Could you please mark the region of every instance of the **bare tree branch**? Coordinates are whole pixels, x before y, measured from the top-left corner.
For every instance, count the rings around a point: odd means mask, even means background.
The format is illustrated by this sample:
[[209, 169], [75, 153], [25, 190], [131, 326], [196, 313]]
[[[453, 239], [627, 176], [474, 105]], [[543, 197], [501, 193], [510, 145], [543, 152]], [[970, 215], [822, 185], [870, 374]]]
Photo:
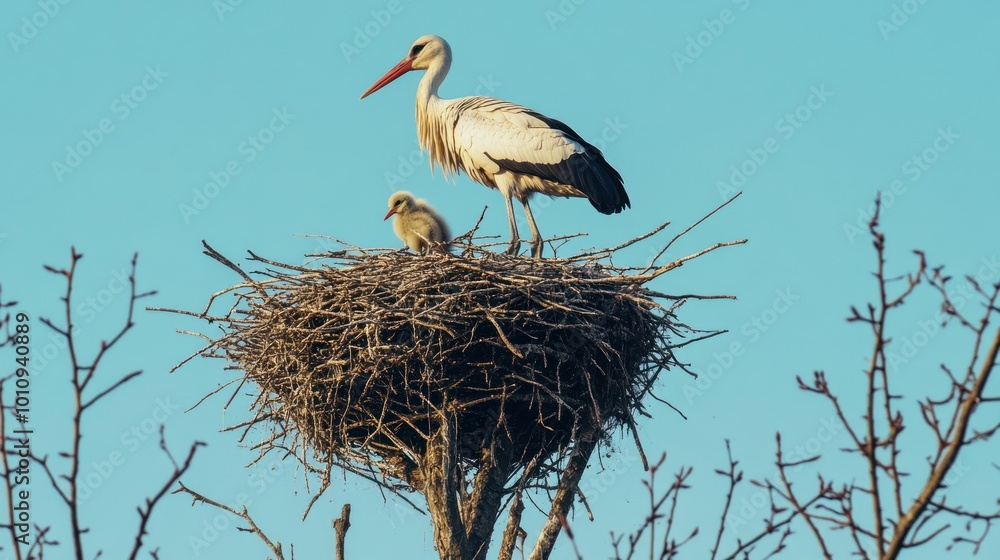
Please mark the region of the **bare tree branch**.
[[266, 535], [253, 520], [245, 506], [240, 511], [208, 498], [199, 493], [192, 490], [185, 486], [182, 482], [178, 481], [179, 488], [173, 491], [174, 494], [181, 493], [186, 493], [192, 497], [192, 505], [200, 502], [228, 512], [242, 519], [247, 522], [249, 528], [239, 528], [241, 530], [255, 534], [261, 539], [274, 555], [276, 560], [285, 560], [282, 546], [280, 542], [272, 541]]
[[341, 516], [333, 520], [333, 526], [335, 530], [335, 544], [336, 560], [345, 560], [345, 542], [346, 534], [351, 525], [350, 521], [351, 505], [348, 503], [343, 506]]
[[136, 533], [135, 541], [128, 560], [135, 560], [142, 548], [143, 538], [148, 533], [146, 529], [154, 508], [157, 504], [169, 490], [190, 467], [198, 447], [206, 445], [202, 442], [196, 442], [192, 444], [187, 455], [182, 464], [178, 464], [174, 459], [166, 444], [164, 434], [164, 428], [161, 423], [160, 432], [160, 448], [173, 464], [174, 469], [166, 482], [154, 496], [145, 500], [145, 509], [141, 506], [137, 508], [140, 518], [139, 526]]

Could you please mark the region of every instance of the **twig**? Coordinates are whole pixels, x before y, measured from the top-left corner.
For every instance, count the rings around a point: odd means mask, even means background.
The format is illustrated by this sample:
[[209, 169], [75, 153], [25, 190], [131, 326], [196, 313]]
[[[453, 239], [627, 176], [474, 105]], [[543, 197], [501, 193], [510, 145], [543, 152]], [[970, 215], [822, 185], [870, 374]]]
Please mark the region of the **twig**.
[[160, 448], [170, 460], [174, 467], [173, 471], [166, 482], [154, 496], [145, 500], [145, 509], [141, 506], [137, 508], [140, 518], [139, 526], [136, 533], [135, 541], [128, 560], [135, 560], [142, 548], [143, 539], [147, 532], [147, 526], [154, 508], [157, 504], [169, 490], [190, 467], [198, 447], [206, 445], [202, 442], [192, 443], [187, 456], [181, 465], [176, 462], [170, 452], [165, 441], [163, 424], [160, 428]]
[[173, 491], [172, 494], [185, 493], [192, 497], [192, 505], [200, 502], [228, 512], [246, 521], [249, 527], [241, 530], [255, 534], [260, 538], [275, 556], [275, 560], [285, 560], [282, 546], [280, 542], [272, 542], [253, 520], [245, 505], [240, 511], [208, 498], [199, 493], [192, 490], [185, 486], [182, 482], [178, 481], [179, 488]]

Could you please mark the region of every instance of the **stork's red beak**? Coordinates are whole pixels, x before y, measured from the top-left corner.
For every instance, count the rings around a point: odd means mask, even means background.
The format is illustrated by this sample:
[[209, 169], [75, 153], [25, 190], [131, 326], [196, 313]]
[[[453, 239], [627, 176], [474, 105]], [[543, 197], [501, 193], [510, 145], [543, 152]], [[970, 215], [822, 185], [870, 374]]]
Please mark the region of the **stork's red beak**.
[[384, 218], [384, 221], [389, 219], [390, 217], [396, 213], [396, 209], [397, 208], [393, 207], [389, 209]]
[[384, 75], [361, 95], [361, 99], [363, 99], [396, 79], [402, 75], [412, 70], [412, 58], [406, 57]]

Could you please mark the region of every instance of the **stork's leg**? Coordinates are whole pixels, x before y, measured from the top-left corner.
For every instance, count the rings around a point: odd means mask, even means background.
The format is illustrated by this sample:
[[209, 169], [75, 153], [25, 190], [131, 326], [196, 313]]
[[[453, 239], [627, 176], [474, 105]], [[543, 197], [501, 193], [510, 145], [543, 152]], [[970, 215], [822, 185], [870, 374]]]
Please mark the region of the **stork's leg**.
[[507, 249], [504, 253], [516, 256], [520, 249], [520, 240], [515, 219], [512, 201], [512, 197], [509, 193], [502, 191], [505, 197], [511, 235], [511, 240]]
[[541, 258], [543, 246], [543, 241], [539, 232], [531, 211], [527, 197], [521, 200], [532, 235], [531, 242], [532, 252], [532, 256], [537, 259]]

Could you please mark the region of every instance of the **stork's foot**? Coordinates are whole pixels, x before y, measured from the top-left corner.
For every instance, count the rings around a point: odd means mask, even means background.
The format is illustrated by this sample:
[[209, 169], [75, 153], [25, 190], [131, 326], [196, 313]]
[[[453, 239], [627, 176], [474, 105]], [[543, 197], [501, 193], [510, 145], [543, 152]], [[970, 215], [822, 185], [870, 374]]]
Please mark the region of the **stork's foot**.
[[511, 241], [504, 253], [513, 256], [517, 256], [520, 250], [521, 242], [517, 239]]
[[543, 243], [542, 239], [532, 240], [531, 246], [532, 250], [531, 253], [533, 258], [538, 259], [542, 258]]

